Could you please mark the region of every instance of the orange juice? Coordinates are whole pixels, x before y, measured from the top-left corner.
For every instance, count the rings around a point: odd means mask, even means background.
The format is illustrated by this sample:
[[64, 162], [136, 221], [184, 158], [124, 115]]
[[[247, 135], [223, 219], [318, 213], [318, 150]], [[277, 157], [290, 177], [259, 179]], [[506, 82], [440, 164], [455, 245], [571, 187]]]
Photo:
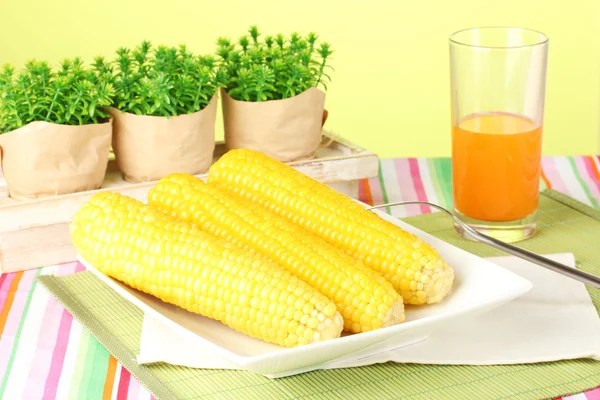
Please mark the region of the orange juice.
[[538, 203], [539, 180], [541, 171], [541, 149], [542, 127], [537, 125], [531, 120], [522, 116], [505, 113], [473, 114], [463, 119], [452, 130], [452, 151], [454, 208], [465, 216], [483, 221], [502, 222], [520, 220], [530, 215], [537, 209]]

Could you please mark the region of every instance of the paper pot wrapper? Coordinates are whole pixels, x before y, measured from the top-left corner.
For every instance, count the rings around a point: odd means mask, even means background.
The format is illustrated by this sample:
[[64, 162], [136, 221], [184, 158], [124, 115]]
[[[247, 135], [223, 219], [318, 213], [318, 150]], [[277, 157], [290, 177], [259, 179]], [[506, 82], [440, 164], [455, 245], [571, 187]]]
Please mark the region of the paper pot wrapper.
[[215, 125], [217, 106], [216, 94], [203, 110], [190, 114], [169, 117], [147, 116], [142, 116], [111, 109], [110, 112], [114, 119], [113, 148], [118, 168], [123, 174], [125, 180], [135, 183], [159, 180], [163, 177], [172, 173], [184, 173], [197, 174], [206, 172], [212, 163], [215, 144]]
[[324, 107], [325, 99], [325, 93], [316, 88], [311, 88], [300, 94], [291, 98], [261, 102], [249, 102], [236, 100], [229, 96], [225, 90], [221, 90], [224, 122], [225, 140], [228, 149], [245, 148], [262, 152], [269, 156], [284, 162], [302, 159], [313, 158], [320, 145], [322, 136], [322, 127], [326, 118]]
[[61, 125], [45, 122], [34, 122], [15, 130], [0, 135], [0, 151], [2, 170], [7, 182], [10, 196], [18, 201], [97, 189], [102, 185], [105, 177], [111, 143], [112, 119], [105, 123], [76, 126]]

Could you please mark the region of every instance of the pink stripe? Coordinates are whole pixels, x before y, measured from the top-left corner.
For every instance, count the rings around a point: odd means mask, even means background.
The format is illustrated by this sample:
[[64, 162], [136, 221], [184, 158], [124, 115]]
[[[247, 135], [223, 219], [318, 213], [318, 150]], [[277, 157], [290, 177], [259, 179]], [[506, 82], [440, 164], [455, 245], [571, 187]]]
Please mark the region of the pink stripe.
[[11, 277], [14, 277], [14, 273], [5, 273], [0, 276], [0, 291], [4, 291], [5, 285], [5, 281]]
[[358, 192], [358, 198], [359, 200], [364, 198], [365, 188], [364, 189], [364, 184], [362, 180], [360, 180], [358, 184], [359, 185]]
[[[402, 199], [406, 201], [414, 200], [418, 200], [412, 181], [410, 162], [407, 158], [395, 159], [395, 166], [397, 181]], [[411, 216], [420, 214], [421, 206], [413, 205], [405, 206], [406, 212], [406, 216]]]
[[117, 392], [117, 400], [126, 400], [129, 398], [128, 393], [129, 389], [129, 385], [131, 378], [131, 376], [128, 370], [121, 366], [121, 371], [119, 376], [119, 380]]
[[[427, 201], [427, 195], [424, 188], [421, 177], [421, 176], [417, 158], [409, 158], [410, 171], [417, 198], [420, 201]], [[431, 211], [430, 207], [425, 205], [420, 205], [421, 213], [430, 213]]]
[[580, 171], [586, 170], [587, 174], [587, 178], [584, 174], [581, 174], [582, 178], [588, 182], [588, 186], [590, 189], [590, 191], [595, 198], [600, 200], [600, 181], [596, 179], [593, 167], [592, 162], [588, 157], [575, 157], [575, 161], [577, 166]]
[[6, 371], [7, 367], [13, 347], [18, 340], [15, 336], [23, 316], [23, 312], [34, 280], [36, 276], [36, 270], [25, 271], [14, 294], [13, 302], [8, 312], [8, 317], [6, 321], [0, 342], [0, 371]]
[[[54, 352], [58, 344], [58, 337], [62, 323], [62, 316], [64, 309], [54, 297], [50, 296], [46, 305], [41, 327], [43, 331], [39, 333], [36, 348], [29, 373], [27, 386], [25, 392], [25, 398], [30, 399], [36, 399], [41, 398], [44, 394], [44, 387], [43, 382], [47, 382], [47, 379], [53, 358]], [[64, 274], [75, 271], [75, 263], [71, 263], [60, 267], [60, 272]]]
[[5, 274], [1, 274], [0, 277], [0, 287], [2, 287], [2, 285], [3, 285], [7, 275], [8, 275], [6, 272]]
[[84, 266], [79, 262], [76, 262], [76, 267], [75, 272], [78, 273], [76, 272], [81, 272], [86, 270]]
[[128, 390], [131, 377], [130, 373], [125, 368], [121, 366], [121, 371], [119, 376], [119, 380], [117, 392], [117, 400], [127, 400], [128, 396]]
[[371, 194], [373, 202], [374, 205], [383, 204], [384, 200], [383, 195], [381, 188], [380, 181], [376, 178], [370, 178], [369, 181], [369, 185], [371, 190]]
[[569, 192], [559, 173], [557, 169], [553, 157], [542, 157], [542, 167], [546, 176], [553, 188], [557, 191], [567, 194]]
[[48, 400], [55, 399], [59, 381], [63, 368], [65, 355], [67, 350], [73, 318], [71, 314], [67, 310], [63, 309], [59, 328], [55, 346], [53, 350], [52, 357], [49, 366], [49, 372], [46, 378], [44, 388], [43, 399]]
[[16, 275], [15, 273], [5, 274], [5, 279], [1, 287], [0, 288], [0, 310], [2, 310], [6, 301], [10, 287]]
[[[66, 310], [62, 308], [62, 314], [60, 320], [60, 324], [57, 335], [44, 387], [43, 400], [50, 400], [55, 398], [62, 370], [70, 336], [70, 331], [72, 326], [73, 318], [71, 314]], [[81, 264], [76, 262], [61, 265], [55, 275], [66, 275], [75, 272], [80, 272], [85, 269]]]
[[83, 268], [80, 263], [76, 262], [69, 262], [71, 263], [67, 263], [59, 265], [54, 275], [59, 276], [63, 276], [71, 274], [75, 272], [77, 272], [77, 267], [80, 266]]
[[129, 382], [129, 383], [127, 399], [137, 399], [139, 398], [140, 388], [140, 383], [133, 377], [132, 376]]
[[585, 397], [586, 396], [588, 400], [600, 400], [600, 387], [595, 389], [594, 389], [585, 393]]
[[24, 272], [18, 287], [16, 291], [12, 305], [9, 311], [8, 316], [0, 342], [0, 370], [5, 370], [14, 344], [15, 336], [21, 320], [23, 311], [36, 274], [36, 270], [30, 270]]

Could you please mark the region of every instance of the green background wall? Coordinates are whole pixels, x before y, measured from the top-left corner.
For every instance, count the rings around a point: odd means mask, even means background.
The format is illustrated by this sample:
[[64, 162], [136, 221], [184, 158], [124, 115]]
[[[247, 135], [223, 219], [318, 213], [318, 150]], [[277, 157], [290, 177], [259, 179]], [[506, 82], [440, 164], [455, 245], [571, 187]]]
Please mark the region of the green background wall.
[[[600, 2], [596, 0], [551, 1], [545, 0], [515, 0], [493, 1], [457, 0], [410, 1], [306, 0], [201, 1], [113, 0], [92, 1], [84, 0], [0, 0], [0, 63], [10, 62], [19, 66], [29, 58], [37, 58], [55, 62], [64, 57], [81, 56], [88, 60], [97, 54], [111, 55], [118, 46], [134, 46], [142, 40], [174, 45], [184, 42], [194, 51], [212, 52], [219, 35], [238, 37], [252, 24], [258, 24], [263, 33], [316, 32], [335, 47], [333, 82], [328, 93], [326, 106], [330, 112], [327, 128], [384, 156], [445, 156], [450, 155], [448, 37], [454, 31], [474, 26], [505, 25], [527, 27], [543, 31], [550, 37], [550, 56], [544, 138], [544, 154], [599, 154], [600, 42]], [[222, 126], [219, 122], [218, 135], [222, 138]]]

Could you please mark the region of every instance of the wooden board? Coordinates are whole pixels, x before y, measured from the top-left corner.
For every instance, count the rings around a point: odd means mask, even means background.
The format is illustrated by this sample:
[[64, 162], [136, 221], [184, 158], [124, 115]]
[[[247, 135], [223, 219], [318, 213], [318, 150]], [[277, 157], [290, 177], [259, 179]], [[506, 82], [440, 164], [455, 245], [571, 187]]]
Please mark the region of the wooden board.
[[[149, 182], [134, 184], [124, 181], [113, 160], [111, 159], [104, 183], [100, 189], [33, 200], [17, 201], [9, 197], [6, 181], [0, 175], [0, 272], [5, 273], [51, 265], [75, 260], [75, 251], [71, 242], [68, 227], [76, 211], [95, 193], [102, 191], [115, 191], [146, 203], [148, 192], [157, 182]], [[378, 176], [378, 157], [374, 154], [338, 137], [334, 138], [326, 134], [324, 140], [332, 142], [327, 146], [321, 148], [314, 159], [287, 163], [300, 171], [318, 180], [351, 197], [358, 197], [358, 180]], [[215, 152], [215, 161], [226, 151], [224, 143], [218, 143]], [[202, 179], [206, 179], [206, 174], [196, 175]]]

